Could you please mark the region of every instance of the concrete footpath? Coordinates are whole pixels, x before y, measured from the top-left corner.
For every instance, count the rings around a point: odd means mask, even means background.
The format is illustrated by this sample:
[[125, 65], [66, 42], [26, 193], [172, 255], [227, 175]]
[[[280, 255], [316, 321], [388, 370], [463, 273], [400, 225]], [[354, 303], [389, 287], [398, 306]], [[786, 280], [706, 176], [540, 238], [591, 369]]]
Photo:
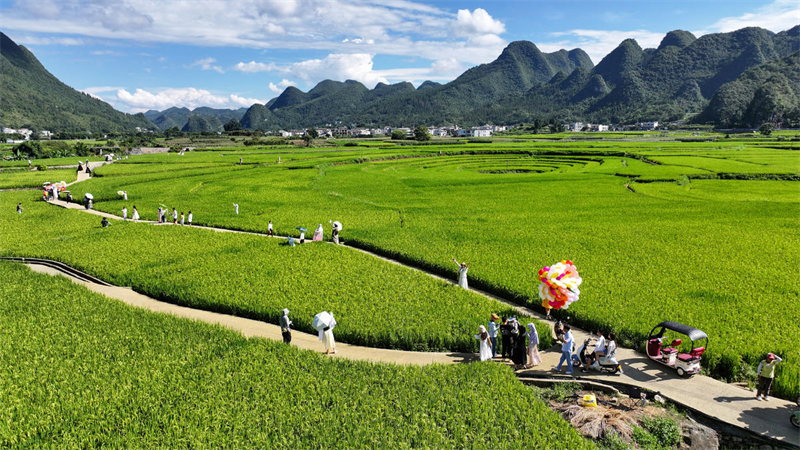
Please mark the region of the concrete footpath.
[[[623, 367], [623, 373], [616, 375], [582, 373], [577, 369], [571, 377], [577, 378], [626, 384], [660, 392], [662, 396], [712, 418], [779, 441], [785, 444], [800, 448], [800, 430], [789, 423], [789, 416], [798, 407], [793, 403], [772, 397], [769, 402], [755, 400], [755, 393], [741, 387], [700, 375], [689, 378], [679, 378], [675, 372], [630, 349], [618, 348], [617, 355]], [[223, 325], [240, 331], [245, 335], [281, 340], [280, 331], [277, 325], [178, 306], [157, 301], [124, 288], [109, 288], [74, 280], [93, 290], [143, 308]], [[351, 359], [409, 364], [418, 364], [467, 362], [476, 360], [477, 355], [412, 352], [370, 348], [339, 344], [337, 356]], [[536, 368], [518, 372], [519, 375], [542, 377], [569, 377], [552, 371], [560, 356], [560, 351], [541, 351], [543, 363]], [[293, 344], [301, 348], [318, 351], [324, 349], [316, 336], [293, 332]], [[532, 310], [512, 303], [500, 297], [475, 289], [469, 290], [512, 307], [522, 314], [544, 320], [542, 315]], [[351, 251], [362, 252], [392, 263], [425, 273], [430, 276], [455, 284], [455, 280], [444, 278], [364, 250], [347, 247]], [[50, 202], [69, 209], [78, 209], [100, 216], [121, 220], [121, 217], [93, 210], [86, 210], [80, 205], [59, 200]], [[576, 344], [580, 345], [589, 335], [586, 331], [573, 328]], [[194, 226], [221, 232], [229, 232], [267, 236], [262, 234], [217, 228]], [[34, 270], [55, 271], [42, 266]]]

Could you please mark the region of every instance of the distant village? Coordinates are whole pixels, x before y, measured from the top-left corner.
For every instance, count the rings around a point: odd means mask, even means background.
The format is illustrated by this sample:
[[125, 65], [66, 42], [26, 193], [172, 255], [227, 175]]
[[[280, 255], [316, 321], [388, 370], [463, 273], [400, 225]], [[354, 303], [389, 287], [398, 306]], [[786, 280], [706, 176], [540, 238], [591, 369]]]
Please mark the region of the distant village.
[[[339, 126], [335, 127], [321, 127], [315, 128], [319, 137], [327, 138], [338, 137], [357, 137], [390, 136], [397, 131], [405, 132], [406, 137], [413, 138], [413, 128], [403, 127], [393, 127], [373, 128]], [[466, 128], [462, 128], [457, 125], [441, 127], [427, 127], [429, 135], [435, 137], [450, 137], [463, 138], [467, 137], [482, 138], [492, 137], [496, 133], [511, 130], [515, 126], [507, 125], [488, 125]], [[638, 123], [634, 125], [609, 125], [578, 122], [563, 124], [565, 132], [599, 132], [622, 131], [653, 131], [665, 128], [656, 121]], [[18, 134], [22, 139], [6, 139], [4, 143], [19, 143], [29, 140], [36, 133], [36, 139], [52, 139], [53, 133], [47, 130], [36, 131], [26, 128], [15, 129], [3, 127], [2, 131], [6, 136]], [[267, 131], [266, 135], [280, 136], [284, 138], [301, 138], [307, 133], [307, 129], [298, 129], [294, 130], [278, 130], [277, 132]], [[136, 132], [151, 132], [153, 131], [137, 127]]]

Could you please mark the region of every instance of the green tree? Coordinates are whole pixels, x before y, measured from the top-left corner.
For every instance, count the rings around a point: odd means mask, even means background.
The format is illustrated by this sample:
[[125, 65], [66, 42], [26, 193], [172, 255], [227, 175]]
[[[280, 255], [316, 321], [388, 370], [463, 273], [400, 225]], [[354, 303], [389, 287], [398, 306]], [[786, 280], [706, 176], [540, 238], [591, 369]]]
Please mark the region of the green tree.
[[236, 119], [234, 119], [236, 118], [232, 119], [223, 126], [224, 130], [228, 132], [242, 130], [242, 126], [240, 122]]
[[313, 139], [315, 139], [319, 137], [319, 134], [315, 128], [310, 128], [306, 130], [306, 135], [312, 136], [310, 137]]
[[423, 125], [420, 125], [415, 128], [413, 132], [415, 140], [420, 141], [427, 141], [431, 139], [431, 137], [429, 133], [427, 128]]
[[759, 129], [759, 131], [762, 135], [766, 136], [770, 136], [774, 130], [775, 128], [774, 124], [770, 123], [763, 123]]
[[391, 135], [391, 139], [394, 140], [402, 140], [406, 139], [406, 135], [405, 131], [401, 130], [394, 130]]

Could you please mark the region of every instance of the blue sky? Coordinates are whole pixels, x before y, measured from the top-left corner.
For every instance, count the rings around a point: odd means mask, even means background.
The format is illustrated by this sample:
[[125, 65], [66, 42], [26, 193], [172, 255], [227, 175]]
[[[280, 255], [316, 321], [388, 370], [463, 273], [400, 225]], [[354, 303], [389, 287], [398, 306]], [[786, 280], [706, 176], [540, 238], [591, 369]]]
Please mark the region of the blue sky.
[[0, 3], [1, 31], [33, 51], [46, 68], [68, 85], [96, 96], [124, 111], [162, 110], [171, 106], [235, 108], [268, 101], [290, 84], [306, 91], [323, 79], [356, 79], [371, 88], [378, 82], [410, 81], [416, 85], [428, 79], [447, 83], [468, 68], [495, 59], [510, 41], [531, 40], [544, 52], [582, 47], [596, 64], [625, 38], [635, 38], [642, 47], [656, 47], [667, 31], [682, 29], [701, 34], [732, 31], [747, 26], [759, 26], [777, 32], [800, 24], [800, 3], [796, 0], [746, 1], [491, 1], [245, 0], [4, 0]]

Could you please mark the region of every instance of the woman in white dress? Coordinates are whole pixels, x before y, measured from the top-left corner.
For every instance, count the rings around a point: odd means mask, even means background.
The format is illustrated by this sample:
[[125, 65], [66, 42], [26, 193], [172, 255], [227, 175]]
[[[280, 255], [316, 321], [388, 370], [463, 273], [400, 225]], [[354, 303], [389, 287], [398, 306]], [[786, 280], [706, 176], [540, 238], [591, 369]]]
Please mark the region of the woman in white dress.
[[135, 205], [133, 207], [132, 221], [138, 221], [139, 219], [139, 214], [137, 209]]
[[320, 223], [318, 227], [315, 231], [313, 235], [313, 241], [322, 241], [323, 239], [323, 227]]
[[479, 334], [474, 337], [480, 341], [480, 361], [492, 360], [492, 354], [491, 343], [487, 329], [483, 325], [479, 325]]
[[334, 336], [332, 331], [336, 324], [335, 318], [333, 318], [333, 314], [331, 313], [332, 319], [328, 327], [323, 328], [320, 332], [320, 340], [324, 343], [326, 350], [326, 355], [331, 353], [336, 354], [335, 341]]
[[459, 267], [459, 274], [458, 285], [464, 289], [468, 289], [467, 274], [469, 264], [465, 262], [459, 263], [457, 261], [454, 257], [453, 260]]

